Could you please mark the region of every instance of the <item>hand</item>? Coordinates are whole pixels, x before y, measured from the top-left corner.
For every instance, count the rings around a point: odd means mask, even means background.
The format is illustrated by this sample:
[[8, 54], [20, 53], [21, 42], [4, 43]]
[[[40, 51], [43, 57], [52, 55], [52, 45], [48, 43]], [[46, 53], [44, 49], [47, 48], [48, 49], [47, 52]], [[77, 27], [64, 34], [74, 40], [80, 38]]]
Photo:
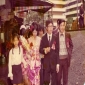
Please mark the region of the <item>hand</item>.
[[50, 47], [46, 47], [48, 48], [44, 48], [44, 51], [46, 55], [49, 51], [50, 53]]
[[84, 16], [82, 13], [82, 18]]
[[46, 50], [47, 53], [50, 52], [50, 47], [47, 47]]
[[56, 68], [57, 74], [59, 71], [59, 63], [58, 65], [57, 63]]
[[10, 79], [13, 80], [13, 76], [11, 76]]
[[47, 53], [47, 48], [44, 48], [44, 51], [46, 55]]

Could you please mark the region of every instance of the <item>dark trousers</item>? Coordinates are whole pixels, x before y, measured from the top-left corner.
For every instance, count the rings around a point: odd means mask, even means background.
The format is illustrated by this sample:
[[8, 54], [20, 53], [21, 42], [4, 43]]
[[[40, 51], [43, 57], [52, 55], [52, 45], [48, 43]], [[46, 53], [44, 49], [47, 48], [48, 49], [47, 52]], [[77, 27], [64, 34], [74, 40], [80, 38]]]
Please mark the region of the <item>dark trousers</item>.
[[43, 85], [44, 83], [44, 74], [43, 63], [43, 58], [41, 58], [41, 64], [40, 75], [40, 85]]
[[67, 58], [65, 59], [60, 59], [60, 64], [59, 73], [57, 75], [57, 85], [61, 85], [61, 79], [63, 79], [63, 85], [68, 85], [68, 62]]
[[50, 69], [48, 70], [44, 69], [44, 85], [49, 85], [51, 79], [51, 85], [57, 85], [56, 78], [57, 78], [57, 74], [56, 70]]

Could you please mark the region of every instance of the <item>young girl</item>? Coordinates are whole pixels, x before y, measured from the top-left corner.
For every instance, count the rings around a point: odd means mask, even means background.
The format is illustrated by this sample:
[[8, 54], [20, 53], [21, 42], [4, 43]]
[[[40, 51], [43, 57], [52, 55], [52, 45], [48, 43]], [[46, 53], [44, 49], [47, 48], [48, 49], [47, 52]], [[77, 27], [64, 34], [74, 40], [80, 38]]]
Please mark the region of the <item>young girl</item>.
[[20, 45], [19, 47], [19, 38], [18, 34], [14, 34], [13, 39], [12, 37], [13, 42], [13, 46], [14, 45], [12, 49], [10, 50], [9, 54], [9, 58], [8, 71], [9, 69], [8, 78], [9, 76], [12, 81], [13, 85], [21, 85], [22, 81], [22, 73], [21, 64], [22, 60], [24, 63], [24, 67], [26, 65], [23, 58], [23, 51], [21, 47]]

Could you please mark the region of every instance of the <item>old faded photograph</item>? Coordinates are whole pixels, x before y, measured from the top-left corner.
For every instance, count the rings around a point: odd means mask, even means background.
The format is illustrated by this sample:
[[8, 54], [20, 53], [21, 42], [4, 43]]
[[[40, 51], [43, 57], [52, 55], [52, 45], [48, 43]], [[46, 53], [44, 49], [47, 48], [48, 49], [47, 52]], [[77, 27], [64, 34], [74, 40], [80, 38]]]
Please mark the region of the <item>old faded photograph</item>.
[[85, 85], [85, 0], [0, 0], [0, 85]]

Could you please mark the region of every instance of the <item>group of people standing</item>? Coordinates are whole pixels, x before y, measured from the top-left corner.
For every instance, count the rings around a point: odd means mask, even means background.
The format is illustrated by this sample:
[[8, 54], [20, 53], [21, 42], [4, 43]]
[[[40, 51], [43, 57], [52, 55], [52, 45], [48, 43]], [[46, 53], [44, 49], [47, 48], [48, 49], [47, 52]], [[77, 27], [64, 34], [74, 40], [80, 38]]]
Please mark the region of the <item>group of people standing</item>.
[[[70, 34], [66, 32], [65, 31], [65, 27], [66, 23], [65, 20], [59, 20], [59, 24], [58, 22], [59, 28], [58, 26], [59, 32], [54, 35], [53, 30], [53, 22], [51, 20], [47, 20], [46, 23], [46, 32], [44, 35], [42, 28], [40, 31], [39, 30], [37, 31], [37, 27], [35, 25], [31, 30], [32, 34], [27, 40], [24, 35], [25, 35], [25, 30], [23, 27], [20, 31], [20, 35], [19, 35], [15, 33], [13, 36], [12, 40], [13, 44], [13, 48], [10, 50], [9, 55], [9, 62], [8, 66], [9, 70], [8, 77], [10, 77], [11, 81], [12, 81], [13, 85], [22, 85], [22, 81], [24, 85], [49, 85], [51, 81], [51, 85], [64, 85], [68, 85], [68, 71], [70, 66], [70, 62], [72, 53], [73, 46]], [[42, 81], [40, 77], [41, 76], [40, 71], [43, 67], [43, 81], [44, 82], [40, 83]], [[63, 84], [62, 84], [61, 79], [63, 79]], [[44, 60], [41, 62], [42, 58]], [[37, 34], [41, 34], [39, 35]]]

